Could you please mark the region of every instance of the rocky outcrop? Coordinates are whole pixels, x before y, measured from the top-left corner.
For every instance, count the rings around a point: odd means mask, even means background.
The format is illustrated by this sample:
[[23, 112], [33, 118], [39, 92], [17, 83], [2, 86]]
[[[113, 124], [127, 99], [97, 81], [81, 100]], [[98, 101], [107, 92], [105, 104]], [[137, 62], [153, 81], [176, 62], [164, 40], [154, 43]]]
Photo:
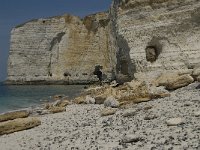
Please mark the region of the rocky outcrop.
[[15, 112], [11, 112], [5, 113], [0, 115], [0, 122], [8, 121], [9, 120], [13, 120], [19, 118], [25, 118], [29, 116], [29, 112], [27, 111], [13, 111]]
[[20, 131], [28, 129], [41, 125], [41, 121], [37, 118], [34, 118], [30, 117], [28, 118], [20, 118], [13, 120], [0, 123], [0, 135], [13, 133], [14, 132]]
[[94, 73], [96, 67], [101, 66], [103, 74], [103, 80], [111, 81], [114, 77], [120, 83], [131, 81], [137, 73], [155, 72], [167, 70], [193, 69], [196, 64], [200, 62], [200, 46], [199, 42], [200, 38], [200, 28], [198, 19], [200, 15], [200, 2], [195, 0], [126, 0], [114, 0], [109, 13], [99, 13], [81, 18], [69, 15], [66, 15], [44, 19], [33, 20], [24, 24], [18, 26], [13, 29], [11, 33], [11, 44], [8, 67], [8, 83], [41, 83], [64, 83], [68, 84], [79, 83], [90, 83], [98, 80]]
[[106, 80], [110, 80], [115, 69], [115, 52], [112, 45], [109, 23], [110, 25], [110, 20], [107, 13], [99, 13], [97, 14], [88, 16], [82, 19], [70, 15], [66, 15], [44, 19], [33, 20], [14, 28], [11, 33], [11, 44], [8, 67], [8, 83], [20, 83], [24, 84], [29, 83], [64, 83], [68, 84], [93, 82], [98, 80], [94, 74], [95, 66], [102, 66], [103, 78]]
[[168, 70], [189, 69], [193, 68], [196, 64], [200, 62], [200, 46], [199, 42], [200, 38], [200, 28], [198, 19], [200, 15], [200, 2], [195, 0], [133, 0], [114, 0], [112, 6], [112, 18], [115, 26], [118, 49], [117, 55], [118, 57], [118, 69], [123, 73], [132, 75], [135, 72], [144, 72], [164, 70]]

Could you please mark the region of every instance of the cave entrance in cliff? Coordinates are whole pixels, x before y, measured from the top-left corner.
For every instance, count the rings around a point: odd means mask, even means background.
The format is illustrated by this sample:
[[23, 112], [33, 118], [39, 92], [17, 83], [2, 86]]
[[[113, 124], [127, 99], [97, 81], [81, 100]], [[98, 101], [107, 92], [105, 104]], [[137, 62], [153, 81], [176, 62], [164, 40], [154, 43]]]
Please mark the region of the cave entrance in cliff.
[[159, 55], [161, 54], [162, 50], [162, 46], [161, 42], [162, 38], [154, 37], [152, 39], [148, 44], [148, 45], [145, 50], [146, 54], [146, 59], [147, 61], [152, 63], [156, 61], [157, 60]]
[[158, 51], [156, 47], [154, 46], [147, 46], [145, 50], [146, 52], [146, 60], [150, 62], [151, 62], [151, 63], [156, 61], [158, 56]]

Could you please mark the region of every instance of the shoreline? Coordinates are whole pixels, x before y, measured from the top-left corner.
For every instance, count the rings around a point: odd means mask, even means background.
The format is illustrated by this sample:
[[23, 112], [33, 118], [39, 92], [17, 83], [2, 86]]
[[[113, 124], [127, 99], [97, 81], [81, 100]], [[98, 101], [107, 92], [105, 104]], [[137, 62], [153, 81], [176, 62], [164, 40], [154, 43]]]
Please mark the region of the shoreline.
[[[0, 136], [1, 146], [5, 150], [15, 147], [16, 150], [25, 149], [56, 149], [60, 150], [65, 149], [76, 149], [80, 150], [87, 149], [96, 149], [103, 150], [120, 149], [118, 150], [126, 149], [130, 150], [135, 149], [160, 149], [158, 148], [166, 149], [173, 148], [178, 150], [187, 149], [196, 149], [200, 148], [198, 124], [200, 121], [200, 117], [197, 117], [193, 114], [200, 109], [200, 96], [199, 89], [195, 89], [199, 83], [193, 83], [187, 86], [171, 92], [171, 96], [169, 97], [154, 99], [150, 101], [129, 105], [125, 108], [118, 108], [115, 114], [107, 116], [101, 116], [101, 112], [105, 109], [103, 104], [74, 104], [66, 106], [66, 111], [64, 112], [53, 114], [49, 114], [38, 116], [41, 120], [42, 124], [39, 126], [29, 130], [25, 130], [20, 132], [16, 132], [12, 134]], [[179, 117], [184, 121], [179, 125], [175, 126], [168, 126], [166, 121], [172, 118], [176, 118]]]

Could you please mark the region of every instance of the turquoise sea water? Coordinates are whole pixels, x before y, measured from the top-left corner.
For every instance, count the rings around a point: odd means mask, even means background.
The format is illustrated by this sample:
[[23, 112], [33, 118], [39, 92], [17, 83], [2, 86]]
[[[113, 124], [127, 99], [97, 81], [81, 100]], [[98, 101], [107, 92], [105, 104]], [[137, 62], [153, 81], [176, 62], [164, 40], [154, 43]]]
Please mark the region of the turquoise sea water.
[[74, 97], [80, 93], [83, 90], [84, 86], [85, 85], [29, 85], [19, 85], [21, 86], [14, 85], [1, 85], [0, 83], [0, 113], [24, 108], [32, 106], [36, 106], [42, 103], [44, 103], [44, 100], [48, 100], [50, 96], [53, 96], [59, 94], [63, 94], [70, 97], [70, 98]]

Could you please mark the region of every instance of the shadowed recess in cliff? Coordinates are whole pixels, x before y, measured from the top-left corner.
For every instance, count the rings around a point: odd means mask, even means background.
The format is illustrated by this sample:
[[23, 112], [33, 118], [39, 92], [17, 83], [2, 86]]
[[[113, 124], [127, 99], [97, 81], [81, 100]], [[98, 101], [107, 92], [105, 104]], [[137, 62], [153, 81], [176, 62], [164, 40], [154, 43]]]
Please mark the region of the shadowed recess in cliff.
[[119, 50], [118, 48], [117, 57], [117, 64], [116, 68], [117, 70], [117, 74], [119, 74], [126, 75], [130, 80], [133, 79], [135, 71], [135, 66], [131, 60], [130, 53], [130, 48], [127, 42], [124, 38], [123, 36], [119, 35], [118, 37], [117, 35], [118, 46]]
[[[57, 37], [54, 37], [50, 44], [50, 48], [49, 51], [51, 51], [52, 51], [52, 50], [55, 45], [61, 42], [62, 38], [65, 34], [65, 32], [60, 32], [62, 33], [59, 33], [55, 36]], [[48, 66], [47, 67], [48, 72], [48, 76], [52, 77], [51, 67], [52, 63], [52, 54], [53, 56], [52, 52], [50, 54], [50, 61]]]
[[50, 51], [51, 51], [54, 46], [58, 43], [60, 43], [60, 42], [62, 38], [65, 34], [65, 32], [60, 32], [62, 33], [58, 33], [56, 36], [56, 37], [53, 38], [50, 44], [49, 52]]

